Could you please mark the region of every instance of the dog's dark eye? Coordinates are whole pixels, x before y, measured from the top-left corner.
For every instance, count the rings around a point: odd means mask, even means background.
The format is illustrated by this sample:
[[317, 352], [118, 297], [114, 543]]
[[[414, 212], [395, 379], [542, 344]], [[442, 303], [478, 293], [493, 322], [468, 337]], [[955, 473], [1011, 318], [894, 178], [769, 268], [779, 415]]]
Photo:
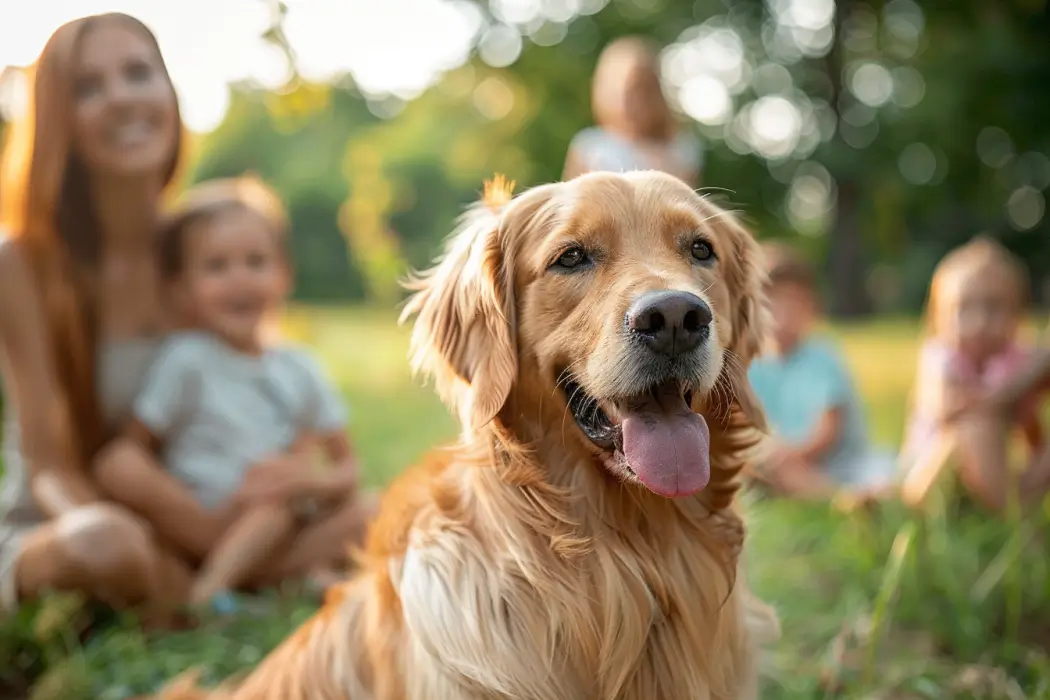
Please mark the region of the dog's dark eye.
[[711, 260], [714, 256], [713, 250], [708, 242], [701, 240], [696, 240], [692, 243], [691, 250], [692, 256], [697, 260], [702, 262]]
[[572, 247], [564, 251], [555, 262], [553, 266], [568, 269], [572, 269], [588, 261], [586, 253], [580, 248], [576, 247]]

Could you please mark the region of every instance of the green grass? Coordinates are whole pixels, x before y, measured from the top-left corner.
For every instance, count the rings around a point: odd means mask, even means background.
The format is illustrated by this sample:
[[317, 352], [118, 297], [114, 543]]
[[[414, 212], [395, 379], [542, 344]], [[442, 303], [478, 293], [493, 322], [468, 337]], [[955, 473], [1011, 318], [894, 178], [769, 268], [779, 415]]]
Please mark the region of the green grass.
[[[893, 504], [876, 513], [842, 513], [828, 506], [777, 501], [749, 502], [748, 578], [760, 596], [776, 605], [782, 618], [784, 640], [768, 655], [765, 699], [846, 697], [895, 698], [1050, 698], [1050, 577], [1046, 545], [1026, 539], [1029, 533], [952, 505], [918, 521]], [[24, 668], [37, 659], [37, 698], [120, 698], [149, 690], [188, 667], [203, 666], [212, 681], [250, 667], [312, 611], [307, 601], [275, 594], [268, 599], [268, 613], [214, 621], [193, 632], [146, 637], [128, 620], [81, 648], [67, 638], [71, 614], [58, 598], [0, 625], [0, 680], [6, 667]], [[353, 433], [362, 453], [366, 482], [380, 487], [427, 448], [453, 435], [456, 426], [430, 390], [409, 378], [406, 360], [407, 330], [395, 327], [391, 313], [332, 309], [291, 311], [286, 325], [291, 336], [312, 345], [343, 390], [353, 410]], [[832, 330], [841, 339], [866, 401], [874, 439], [889, 447], [899, 443], [907, 394], [913, 378], [916, 328], [913, 322], [889, 321]], [[24, 651], [14, 664], [2, 663], [16, 645]]]

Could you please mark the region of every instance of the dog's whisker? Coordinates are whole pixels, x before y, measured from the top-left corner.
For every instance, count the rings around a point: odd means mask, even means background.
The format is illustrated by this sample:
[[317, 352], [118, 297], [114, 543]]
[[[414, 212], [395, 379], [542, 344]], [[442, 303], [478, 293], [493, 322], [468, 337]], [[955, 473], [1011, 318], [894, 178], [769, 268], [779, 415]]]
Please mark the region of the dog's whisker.
[[[578, 384], [576, 388], [571, 394], [565, 404], [562, 414], [561, 432], [563, 441], [565, 440], [565, 430], [566, 418], [572, 414], [571, 407], [572, 403], [575, 399], [576, 395], [582, 391], [582, 388]], [[587, 400], [591, 399], [584, 394]]]
[[572, 370], [577, 366], [585, 362], [587, 358], [579, 358], [570, 362], [568, 366], [560, 372], [551, 393], [552, 397], [556, 395], [558, 389], [563, 388], [563, 384], [571, 380], [573, 376]]
[[693, 191], [702, 197], [706, 197], [710, 193], [717, 192], [721, 193], [736, 194], [734, 190], [728, 188], [706, 185], [697, 188]]
[[721, 209], [713, 213], [702, 219], [700, 222], [702, 224], [723, 219], [735, 220], [743, 217], [747, 214], [743, 210], [731, 209]]

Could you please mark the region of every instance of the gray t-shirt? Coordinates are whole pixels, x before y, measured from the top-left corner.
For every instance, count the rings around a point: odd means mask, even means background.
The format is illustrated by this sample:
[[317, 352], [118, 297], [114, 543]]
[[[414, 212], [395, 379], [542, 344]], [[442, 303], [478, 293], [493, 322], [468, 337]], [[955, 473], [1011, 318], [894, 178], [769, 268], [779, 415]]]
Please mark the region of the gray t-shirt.
[[265, 456], [286, 451], [303, 432], [328, 432], [346, 428], [347, 410], [319, 367], [306, 352], [290, 347], [271, 347], [258, 357], [239, 353], [214, 336], [199, 331], [173, 334], [160, 352], [133, 407], [134, 416], [163, 442], [163, 460], [167, 469], [194, 493], [200, 504], [213, 509], [228, 500], [239, 487], [247, 470]]

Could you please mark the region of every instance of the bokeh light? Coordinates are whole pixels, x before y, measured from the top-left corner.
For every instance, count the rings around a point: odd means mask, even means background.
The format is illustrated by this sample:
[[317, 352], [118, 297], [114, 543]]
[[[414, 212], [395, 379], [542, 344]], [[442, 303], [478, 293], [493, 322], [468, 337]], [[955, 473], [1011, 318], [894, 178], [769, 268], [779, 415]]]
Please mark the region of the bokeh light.
[[911, 108], [917, 106], [925, 96], [926, 88], [925, 81], [920, 72], [910, 66], [898, 66], [889, 71], [893, 81], [892, 92], [892, 98], [895, 104], [902, 108]]
[[500, 77], [490, 76], [479, 83], [473, 92], [473, 103], [475, 107], [482, 115], [491, 120], [498, 120], [508, 115], [514, 107], [514, 92]]
[[489, 28], [483, 36], [478, 47], [479, 56], [485, 63], [493, 67], [505, 67], [517, 60], [523, 48], [523, 42], [521, 34], [514, 28], [504, 24], [498, 24]]
[[1007, 131], [995, 126], [986, 126], [979, 132], [976, 143], [976, 148], [978, 156], [983, 163], [989, 167], [996, 168], [1003, 166], [1013, 154], [1013, 143]]
[[750, 112], [751, 143], [755, 150], [767, 158], [782, 158], [790, 155], [798, 142], [801, 128], [801, 116], [796, 105], [784, 97], [778, 96], [764, 96], [755, 101]]
[[893, 79], [889, 71], [878, 63], [868, 61], [852, 67], [849, 83], [851, 91], [862, 102], [873, 107], [878, 107], [887, 103], [892, 97], [894, 85]]
[[1017, 163], [1018, 167], [1026, 184], [1030, 185], [1040, 190], [1050, 189], [1050, 157], [1039, 151], [1031, 151], [1019, 156]]
[[689, 116], [702, 124], [711, 125], [718, 125], [725, 124], [732, 115], [733, 104], [732, 99], [725, 85], [715, 77], [705, 74], [701, 74], [688, 79], [682, 87], [679, 93], [679, 98], [682, 108]]
[[1021, 231], [1030, 230], [1039, 224], [1045, 213], [1045, 199], [1041, 191], [1029, 186], [1024, 186], [1015, 190], [1010, 196], [1006, 205], [1006, 213], [1012, 227]]
[[937, 158], [931, 148], [924, 143], [918, 142], [906, 146], [901, 152], [898, 159], [898, 166], [903, 177], [909, 182], [915, 185], [926, 185], [932, 181], [937, 171]]
[[826, 234], [834, 208], [833, 204], [836, 193], [835, 183], [829, 172], [821, 164], [807, 160], [799, 165], [791, 182], [786, 200], [786, 210], [789, 221], [795, 229], [804, 235], [814, 236]]

